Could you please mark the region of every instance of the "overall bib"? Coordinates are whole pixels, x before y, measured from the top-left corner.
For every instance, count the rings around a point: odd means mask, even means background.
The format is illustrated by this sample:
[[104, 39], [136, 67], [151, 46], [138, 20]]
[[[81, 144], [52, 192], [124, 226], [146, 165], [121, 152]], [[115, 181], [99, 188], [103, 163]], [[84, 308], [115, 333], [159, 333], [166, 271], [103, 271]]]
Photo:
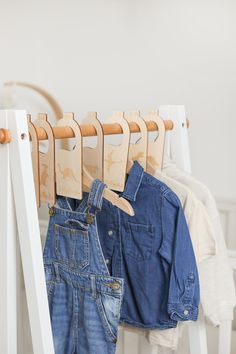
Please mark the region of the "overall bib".
[[101, 211], [103, 195], [105, 185], [96, 179], [88, 196], [77, 206], [76, 201], [70, 198], [58, 197], [57, 206], [49, 209], [50, 219], [44, 251], [44, 264], [54, 344], [55, 354], [114, 354], [116, 348], [117, 332], [120, 315], [120, 311], [123, 294], [123, 279], [110, 276], [103, 254], [97, 231], [96, 213]]

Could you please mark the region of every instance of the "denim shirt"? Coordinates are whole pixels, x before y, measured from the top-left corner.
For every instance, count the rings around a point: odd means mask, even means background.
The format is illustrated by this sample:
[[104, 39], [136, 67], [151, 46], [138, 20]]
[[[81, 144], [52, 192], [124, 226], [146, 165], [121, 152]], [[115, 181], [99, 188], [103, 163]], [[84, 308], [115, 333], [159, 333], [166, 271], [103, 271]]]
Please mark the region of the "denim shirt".
[[163, 329], [176, 327], [178, 321], [197, 320], [199, 300], [199, 281], [194, 252], [184, 214], [179, 200], [175, 193], [164, 184], [144, 171], [139, 164], [135, 162], [128, 177], [124, 191], [121, 195], [128, 200], [134, 209], [135, 215], [131, 217], [104, 199], [101, 212], [97, 214], [97, 227], [106, 263], [111, 275], [117, 277], [124, 278], [125, 284], [124, 297], [121, 312], [120, 322], [139, 327], [152, 329], [157, 328]]

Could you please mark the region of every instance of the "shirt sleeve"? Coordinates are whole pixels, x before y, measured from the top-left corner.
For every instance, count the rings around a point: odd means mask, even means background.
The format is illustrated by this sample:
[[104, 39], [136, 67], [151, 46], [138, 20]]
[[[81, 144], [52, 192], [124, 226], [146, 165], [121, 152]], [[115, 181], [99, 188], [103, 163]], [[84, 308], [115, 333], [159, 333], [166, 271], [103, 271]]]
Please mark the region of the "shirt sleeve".
[[170, 318], [176, 321], [197, 320], [198, 314], [198, 308], [200, 296], [199, 293], [199, 280], [195, 257], [185, 217], [181, 205], [177, 196], [173, 193], [168, 192], [163, 196], [161, 209], [162, 231], [162, 243], [159, 252], [162, 257], [164, 262], [167, 262], [169, 271], [169, 287], [167, 308]]
[[197, 261], [199, 263], [210, 257], [214, 256], [217, 252], [217, 247], [215, 239], [215, 234], [213, 229], [212, 224], [203, 205], [199, 200], [194, 203], [194, 208], [192, 208], [191, 217], [187, 220], [190, 234]]

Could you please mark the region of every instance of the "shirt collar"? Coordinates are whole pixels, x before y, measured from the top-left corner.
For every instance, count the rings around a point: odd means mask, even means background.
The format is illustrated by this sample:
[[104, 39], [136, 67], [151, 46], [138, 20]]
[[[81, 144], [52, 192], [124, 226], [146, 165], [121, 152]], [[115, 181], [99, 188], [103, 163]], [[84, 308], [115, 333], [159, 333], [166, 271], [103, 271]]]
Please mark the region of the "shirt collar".
[[128, 177], [126, 183], [124, 191], [122, 194], [123, 197], [131, 201], [135, 201], [137, 193], [141, 184], [144, 172], [144, 170], [140, 164], [136, 161], [134, 161], [133, 166], [132, 166]]

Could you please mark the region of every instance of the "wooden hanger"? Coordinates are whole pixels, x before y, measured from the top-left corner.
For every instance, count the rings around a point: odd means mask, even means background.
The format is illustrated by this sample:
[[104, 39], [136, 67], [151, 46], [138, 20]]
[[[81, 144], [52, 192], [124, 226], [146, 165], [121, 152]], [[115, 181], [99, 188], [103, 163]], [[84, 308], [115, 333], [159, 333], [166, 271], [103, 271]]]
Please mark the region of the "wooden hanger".
[[32, 143], [31, 142], [32, 153], [31, 151], [32, 157], [32, 162], [34, 181], [36, 198], [37, 206], [40, 207], [40, 188], [39, 161], [39, 143], [36, 129], [32, 121], [32, 118], [30, 114], [27, 115], [28, 121], [28, 128], [30, 135]]
[[74, 113], [63, 113], [63, 118], [57, 121], [57, 126], [65, 126], [70, 127], [74, 131], [75, 137], [75, 144], [74, 149], [70, 150], [64, 147], [56, 151], [56, 186], [57, 194], [77, 199], [82, 199], [82, 159], [82, 138], [79, 124], [77, 122], [74, 118]]
[[141, 118], [140, 113], [139, 111], [133, 111], [126, 115], [125, 118], [129, 123], [133, 122], [137, 124], [138, 125], [140, 129], [141, 135], [140, 139], [135, 143], [133, 144], [130, 143], [129, 148], [128, 160], [127, 173], [128, 173], [133, 164], [133, 161], [137, 160], [144, 169], [146, 172], [147, 162], [147, 152], [148, 136], [148, 132], [147, 127], [145, 121]]
[[46, 114], [39, 114], [37, 119], [34, 121], [34, 125], [42, 128], [46, 131], [48, 138], [48, 151], [44, 153], [45, 152], [39, 152], [39, 163], [40, 185], [40, 198], [41, 202], [49, 203], [51, 205], [55, 204], [56, 199], [55, 182], [55, 142], [53, 130], [49, 122]]
[[[76, 198], [77, 191], [76, 190], [76, 184], [80, 189], [80, 182], [82, 182], [83, 190], [88, 191], [90, 190], [94, 179], [84, 165], [81, 169], [82, 159], [82, 148], [81, 135], [79, 123], [74, 119], [73, 113], [67, 113], [63, 115], [64, 118], [58, 121], [58, 125], [63, 126], [69, 126], [73, 129], [76, 141], [75, 148], [71, 151], [65, 151], [62, 155], [57, 153], [57, 164], [60, 160], [62, 163], [64, 176], [62, 184], [65, 184], [67, 178], [70, 182], [70, 187], [73, 183], [74, 188], [71, 191], [70, 197]], [[104, 198], [128, 214], [132, 216], [134, 215], [134, 211], [132, 207], [128, 201], [107, 188], [104, 188]], [[76, 172], [75, 166], [82, 171], [82, 178], [80, 181], [79, 178], [74, 179], [74, 177], [78, 177], [81, 175]], [[66, 196], [69, 196], [68, 188], [66, 191]], [[58, 160], [58, 159], [61, 155], [62, 158]], [[77, 199], [82, 199], [82, 192], [81, 197]], [[57, 180], [59, 175], [57, 172]], [[57, 182], [58, 185], [58, 179]], [[73, 182], [70, 181], [73, 180]]]
[[155, 122], [158, 128], [158, 135], [154, 141], [149, 141], [149, 138], [148, 141], [148, 147], [147, 168], [147, 172], [153, 175], [157, 169], [162, 169], [163, 163], [164, 154], [165, 138], [165, 126], [164, 122], [160, 116], [159, 117], [158, 111], [152, 111], [145, 116], [143, 118], [146, 122], [151, 121]]
[[[114, 192], [108, 188], [106, 186], [103, 193], [103, 197], [107, 200], [112, 204], [116, 206], [120, 209], [126, 213], [131, 216], [134, 216], [134, 211], [130, 203], [125, 199]], [[86, 189], [86, 190], [90, 190], [92, 186], [92, 184], [94, 180], [89, 173], [85, 167], [83, 169], [83, 184]]]
[[87, 146], [83, 146], [83, 164], [89, 173], [94, 179], [97, 178], [103, 181], [103, 175], [104, 165], [103, 167], [104, 162], [103, 158], [104, 154], [104, 136], [101, 122], [98, 120], [96, 112], [89, 112], [85, 119], [83, 119], [82, 123], [85, 124], [93, 125], [96, 130], [97, 136], [97, 144], [95, 148], [92, 148]]
[[114, 112], [108, 119], [108, 123], [118, 123], [121, 127], [123, 131], [122, 138], [122, 142], [120, 145], [104, 144], [104, 183], [111, 189], [118, 191], [124, 191], [124, 188], [126, 180], [126, 175], [128, 156], [130, 136], [130, 132], [128, 122], [124, 118], [124, 112]]

